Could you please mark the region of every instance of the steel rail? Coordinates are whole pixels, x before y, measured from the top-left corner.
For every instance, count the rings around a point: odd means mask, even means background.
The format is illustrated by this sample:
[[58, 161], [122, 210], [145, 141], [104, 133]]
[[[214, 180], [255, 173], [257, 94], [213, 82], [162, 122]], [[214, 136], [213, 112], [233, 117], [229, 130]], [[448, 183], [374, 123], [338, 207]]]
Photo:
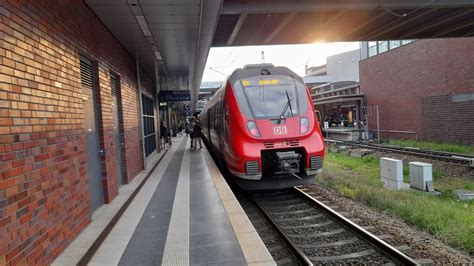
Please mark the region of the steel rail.
[[303, 252], [303, 251], [298, 248], [295, 244], [293, 244], [289, 237], [284, 231], [271, 216], [259, 203], [257, 200], [255, 200], [249, 193], [249, 197], [256, 205], [263, 214], [271, 223], [271, 224], [295, 255], [300, 262], [305, 265], [313, 265], [313, 264]]
[[356, 146], [397, 153], [411, 155], [438, 160], [451, 162], [463, 164], [470, 164], [473, 159], [474, 161], [474, 155], [463, 154], [455, 153], [442, 152], [438, 151], [425, 150], [414, 148], [401, 147], [391, 146], [376, 144], [362, 143], [350, 141], [326, 139], [326, 141], [336, 143], [340, 143], [345, 144], [351, 146]]
[[337, 220], [354, 231], [384, 252], [388, 254], [391, 257], [401, 262], [406, 265], [420, 265], [416, 261], [406, 255], [387, 243], [345, 217], [330, 208], [310, 195], [300, 189], [301, 188], [294, 187], [294, 190], [305, 198], [309, 200], [319, 208], [323, 210]]

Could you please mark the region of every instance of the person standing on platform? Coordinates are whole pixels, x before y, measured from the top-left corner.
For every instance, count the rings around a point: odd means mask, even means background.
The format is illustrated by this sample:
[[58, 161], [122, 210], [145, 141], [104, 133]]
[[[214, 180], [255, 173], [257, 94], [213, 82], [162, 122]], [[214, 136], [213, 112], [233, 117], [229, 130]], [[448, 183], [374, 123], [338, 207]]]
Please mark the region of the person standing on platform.
[[186, 135], [190, 134], [189, 124], [186, 120], [184, 127]]
[[190, 122], [189, 125], [189, 129], [191, 141], [191, 150], [194, 146], [194, 142], [193, 140], [194, 136], [193, 132], [195, 123], [196, 123], [196, 119], [193, 117], [192, 117]]
[[168, 139], [168, 132], [167, 128], [164, 123], [165, 122], [161, 122], [160, 125], [160, 132], [161, 140], [164, 145], [163, 147], [166, 148], [166, 143]]
[[199, 141], [199, 149], [203, 148], [202, 147], [202, 137], [201, 139], [202, 133], [202, 129], [199, 123], [199, 120], [197, 120], [194, 125], [193, 130], [193, 140], [194, 142], [193, 149], [197, 149], [197, 144]]

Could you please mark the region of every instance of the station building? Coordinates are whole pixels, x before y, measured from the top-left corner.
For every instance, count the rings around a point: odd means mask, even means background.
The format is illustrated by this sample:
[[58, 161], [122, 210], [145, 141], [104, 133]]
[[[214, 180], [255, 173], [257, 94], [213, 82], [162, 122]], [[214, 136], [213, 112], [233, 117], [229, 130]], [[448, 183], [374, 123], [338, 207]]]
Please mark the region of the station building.
[[[20, 1], [3, 1], [0, 10], [0, 245], [0, 265], [15, 264], [48, 264], [91, 222], [91, 214], [103, 204], [111, 202], [117, 195], [120, 185], [128, 183], [153, 160], [158, 148], [157, 88], [151, 77], [124, 48], [84, 2], [59, 1], [43, 6], [44, 1], [29, 1], [27, 6]], [[145, 127], [141, 128], [141, 118]]]
[[[315, 3], [306, 15], [294, 16], [303, 9], [288, 11], [288, 16], [271, 16], [271, 11], [264, 11], [273, 26], [277, 22], [281, 27], [263, 26], [268, 20], [262, 20], [259, 6], [245, 1], [236, 6], [231, 3], [220, 17], [222, 2], [209, 0], [183, 7], [169, 8], [173, 1], [158, 6], [155, 1], [43, 1], [2, 1], [0, 9], [0, 265], [50, 264], [91, 222], [91, 218], [105, 204], [117, 200], [120, 186], [138, 180], [137, 176], [156, 162], [159, 149], [159, 116], [158, 91], [171, 88], [163, 69], [158, 66], [161, 56], [154, 43], [156, 37], [162, 51], [167, 49], [168, 63], [175, 71], [173, 80], [194, 88], [200, 80], [210, 46], [306, 43], [315, 35], [321, 35], [308, 21], [320, 23], [322, 17], [333, 17], [331, 13], [325, 14], [326, 5]], [[380, 3], [369, 5], [362, 3], [366, 9], [349, 11], [352, 16], [342, 16], [364, 22], [357, 27], [365, 32], [380, 24], [380, 20], [372, 20], [372, 24], [363, 20], [368, 14], [383, 21], [393, 19], [393, 15], [380, 8]], [[456, 46], [465, 56], [455, 55], [448, 66], [465, 71], [456, 74], [472, 79], [472, 51], [460, 45]], [[153, 34], [147, 24], [146, 17], [156, 20], [152, 25], [163, 27]], [[164, 118], [174, 122], [179, 115], [179, 105], [176, 114], [161, 112]], [[203, 169], [195, 169], [205, 182], [210, 180]], [[152, 13], [145, 17], [140, 2], [148, 2], [142, 6]], [[177, 171], [180, 161], [176, 159], [170, 167]], [[282, 6], [275, 3], [274, 11], [287, 10]], [[195, 190], [197, 196], [206, 195], [205, 190]], [[465, 94], [456, 94], [456, 100], [467, 98]], [[194, 160], [204, 165], [203, 159], [195, 155]], [[407, 8], [416, 11], [418, 7], [411, 4]], [[371, 61], [387, 54], [382, 54], [366, 60]], [[361, 38], [362, 34], [350, 35], [355, 39]], [[354, 23], [346, 23], [349, 28], [354, 29]], [[321, 31], [334, 28], [321, 26]], [[248, 13], [253, 9], [260, 13]], [[288, 18], [296, 18], [294, 24]], [[326, 15], [314, 16], [321, 12]], [[182, 20], [175, 23], [174, 18]], [[175, 172], [170, 178], [178, 176]], [[373, 71], [369, 68], [362, 71]]]
[[357, 140], [359, 137], [359, 127], [358, 122], [361, 118], [361, 107], [364, 103], [363, 93], [361, 93], [359, 83], [359, 63], [361, 56], [361, 49], [358, 49], [327, 57], [325, 65], [314, 67], [310, 67], [306, 69], [306, 76], [303, 78], [310, 92], [315, 108], [319, 113], [321, 120], [329, 123], [329, 128], [323, 132], [332, 138], [351, 140]]
[[[436, 39], [418, 40], [407, 44], [398, 42], [375, 42], [365, 43], [361, 50], [368, 53], [368, 57], [360, 61], [360, 87], [364, 95], [366, 104], [372, 106], [379, 105], [381, 134], [385, 137], [437, 141], [443, 141], [468, 144], [474, 144], [474, 124], [472, 120], [474, 112], [474, 38], [459, 38], [455, 39]], [[375, 116], [370, 116], [368, 124], [375, 125]], [[395, 47], [388, 50], [387, 46]]]
[[379, 112], [379, 130], [382, 138], [394, 138], [452, 142], [470, 144], [474, 144], [474, 124], [469, 120], [474, 112], [474, 75], [472, 63], [474, 47], [474, 37], [453, 39], [400, 40], [365, 42], [360, 42], [360, 49], [328, 57], [326, 65], [308, 68], [305, 82], [310, 90], [315, 107], [321, 114], [322, 121], [328, 121], [330, 126], [329, 131], [333, 138], [355, 140], [363, 136], [358, 132], [369, 131], [375, 136], [377, 127], [376, 107]]

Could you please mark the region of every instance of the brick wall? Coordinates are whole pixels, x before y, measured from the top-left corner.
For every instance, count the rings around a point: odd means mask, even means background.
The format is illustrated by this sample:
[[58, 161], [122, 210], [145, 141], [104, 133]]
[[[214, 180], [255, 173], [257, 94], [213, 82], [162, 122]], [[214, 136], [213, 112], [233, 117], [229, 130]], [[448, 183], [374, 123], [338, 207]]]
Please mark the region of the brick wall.
[[474, 145], [474, 123], [472, 120], [474, 113], [474, 101], [453, 101], [451, 96], [440, 96], [422, 97], [422, 128], [424, 133], [423, 136], [425, 140], [446, 140], [452, 142], [456, 142]]
[[[105, 201], [110, 202], [117, 194], [117, 188], [110, 79], [110, 71], [120, 76], [125, 144], [126, 176], [129, 181], [143, 169], [140, 136], [135, 62], [87, 6], [83, 1], [70, 0], [60, 1], [31, 0], [27, 1], [2, 1], [0, 8], [0, 224], [0, 265], [11, 264], [46, 264], [51, 262], [83, 229], [90, 221], [86, 149], [83, 124], [84, 118], [79, 66], [79, 52], [96, 61], [99, 74], [99, 86], [98, 97], [100, 112], [99, 127], [101, 146], [105, 151], [102, 162]], [[153, 90], [152, 81], [145, 76], [146, 90]]]
[[[416, 131], [419, 138], [434, 140], [430, 131], [441, 131], [456, 130], [445, 123], [434, 124], [430, 122], [423, 125], [422, 97], [445, 96], [468, 92], [474, 92], [474, 44], [474, 38], [459, 38], [457, 39], [443, 39], [421, 40], [364, 60], [360, 61], [360, 77], [361, 91], [365, 94], [366, 104], [371, 105], [379, 105], [380, 111], [380, 129], [391, 130]], [[464, 116], [464, 113], [455, 108], [449, 110], [449, 117]], [[414, 139], [414, 134], [390, 134], [390, 137], [410, 138]], [[441, 137], [435, 140], [457, 141], [456, 138]], [[369, 124], [375, 129], [375, 117], [371, 117]], [[433, 105], [433, 111], [437, 112], [440, 108]]]

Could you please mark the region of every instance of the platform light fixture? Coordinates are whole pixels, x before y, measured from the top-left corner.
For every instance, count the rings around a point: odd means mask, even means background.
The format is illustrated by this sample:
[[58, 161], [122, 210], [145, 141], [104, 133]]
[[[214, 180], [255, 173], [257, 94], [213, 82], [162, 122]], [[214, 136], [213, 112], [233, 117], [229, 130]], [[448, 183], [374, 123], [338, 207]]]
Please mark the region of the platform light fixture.
[[149, 28], [145, 18], [143, 15], [139, 15], [135, 16], [135, 17], [144, 35], [148, 37], [151, 36], [152, 36], [152, 34]]
[[155, 56], [158, 61], [162, 61], [163, 59], [159, 51], [154, 51]]

